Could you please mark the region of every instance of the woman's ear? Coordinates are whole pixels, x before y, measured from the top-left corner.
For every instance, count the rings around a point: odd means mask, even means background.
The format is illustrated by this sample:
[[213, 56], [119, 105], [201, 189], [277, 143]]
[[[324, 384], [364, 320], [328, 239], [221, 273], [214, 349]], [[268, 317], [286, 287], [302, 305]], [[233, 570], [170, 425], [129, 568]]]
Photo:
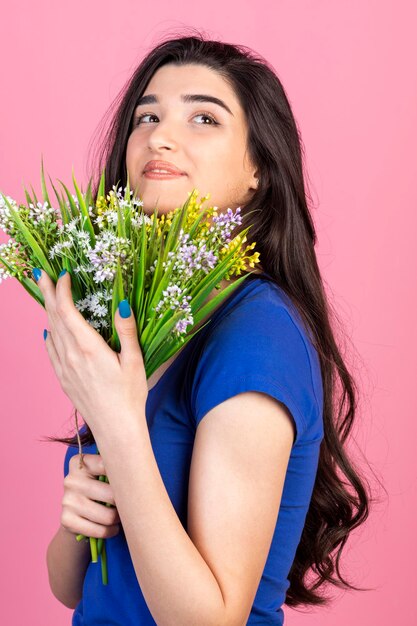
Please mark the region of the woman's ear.
[[260, 182], [260, 178], [259, 169], [255, 169], [255, 170], [253, 173], [253, 175], [252, 180], [250, 185], [250, 189], [257, 190], [259, 186]]
[[250, 186], [250, 189], [256, 191], [258, 189], [259, 185], [259, 178], [255, 177], [254, 177], [253, 181]]

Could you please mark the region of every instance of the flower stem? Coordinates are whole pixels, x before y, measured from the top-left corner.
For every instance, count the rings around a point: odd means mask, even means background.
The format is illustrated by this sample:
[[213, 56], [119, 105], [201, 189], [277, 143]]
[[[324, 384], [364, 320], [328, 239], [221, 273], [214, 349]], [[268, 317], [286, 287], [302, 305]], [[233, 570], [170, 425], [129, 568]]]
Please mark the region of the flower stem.
[[92, 537], [89, 538], [90, 544], [90, 545], [92, 560], [93, 563], [97, 563], [98, 559], [97, 546], [97, 539]]
[[102, 581], [104, 585], [107, 585], [108, 583], [107, 562], [107, 558], [105, 545], [105, 541], [103, 541], [101, 556], [101, 561]]

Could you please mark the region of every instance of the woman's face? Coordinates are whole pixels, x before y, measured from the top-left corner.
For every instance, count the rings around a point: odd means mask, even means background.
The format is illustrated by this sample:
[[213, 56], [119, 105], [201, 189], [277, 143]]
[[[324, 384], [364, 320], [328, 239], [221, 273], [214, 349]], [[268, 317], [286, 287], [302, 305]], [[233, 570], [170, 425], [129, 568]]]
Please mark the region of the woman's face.
[[[217, 206], [220, 211], [245, 205], [251, 198], [256, 188], [257, 172], [246, 153], [247, 137], [247, 126], [243, 111], [231, 87], [218, 73], [204, 66], [188, 64], [184, 66], [167, 65], [159, 68], [150, 81], [143, 95], [148, 98], [146, 103], [139, 103], [135, 110], [126, 152], [126, 165], [129, 175], [130, 187], [143, 202], [143, 210], [150, 215], [156, 206], [160, 215], [183, 205], [193, 188], [198, 189], [199, 197], [211, 193], [205, 206]], [[152, 160], [162, 160], [174, 165], [186, 174], [168, 179], [153, 179], [144, 175], [145, 164]], [[198, 101], [183, 101], [183, 97], [191, 95], [208, 96], [221, 100], [230, 111], [217, 104], [202, 98]]]

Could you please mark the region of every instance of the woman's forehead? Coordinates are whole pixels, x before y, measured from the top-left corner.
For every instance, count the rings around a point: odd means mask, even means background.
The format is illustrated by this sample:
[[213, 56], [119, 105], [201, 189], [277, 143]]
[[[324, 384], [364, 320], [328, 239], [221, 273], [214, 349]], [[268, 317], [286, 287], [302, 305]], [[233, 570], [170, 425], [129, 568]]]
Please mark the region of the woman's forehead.
[[[168, 64], [158, 69], [149, 82], [144, 93], [139, 99], [137, 105], [158, 103], [169, 98], [186, 104], [194, 102], [211, 102], [220, 106], [230, 115], [235, 116], [240, 104], [230, 84], [217, 72], [205, 66], [190, 64], [179, 66]], [[204, 95], [208, 97], [203, 99]]]

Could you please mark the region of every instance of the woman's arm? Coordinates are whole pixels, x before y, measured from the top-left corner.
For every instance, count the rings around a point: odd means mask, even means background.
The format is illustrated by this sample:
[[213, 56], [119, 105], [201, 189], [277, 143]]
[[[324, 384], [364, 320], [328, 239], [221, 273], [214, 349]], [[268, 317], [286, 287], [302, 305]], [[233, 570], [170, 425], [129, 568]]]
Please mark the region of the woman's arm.
[[219, 404], [208, 412], [197, 429], [190, 468], [187, 531], [181, 523], [167, 492], [154, 455], [145, 414], [136, 420], [136, 426], [120, 438], [101, 432], [96, 440], [114, 496], [138, 582], [150, 611], [158, 626], [196, 626], [243, 626], [247, 622], [269, 551], [277, 518], [288, 462], [295, 433], [291, 417], [285, 406], [266, 394], [254, 391], [239, 394]]
[[79, 543], [76, 539], [76, 535], [68, 531], [61, 525], [49, 545], [47, 551], [47, 562], [49, 581], [52, 592], [57, 599], [68, 608], [72, 609], [76, 607], [82, 596], [82, 590], [85, 573], [91, 558], [90, 543], [84, 540]]
[[[56, 598], [68, 608], [75, 608], [82, 596], [82, 591], [86, 570], [91, 559], [90, 543], [84, 540], [80, 543], [76, 539], [77, 534], [82, 534], [86, 537], [109, 538], [118, 534], [120, 530], [120, 519], [117, 510], [114, 506], [114, 498], [111, 485], [96, 478], [106, 472], [100, 454], [83, 454], [83, 467], [79, 466], [80, 455], [76, 454], [69, 459], [68, 472], [64, 479], [64, 495], [62, 499], [62, 509], [60, 527], [48, 547], [47, 559], [50, 587]], [[111, 503], [111, 507], [104, 506]]]

